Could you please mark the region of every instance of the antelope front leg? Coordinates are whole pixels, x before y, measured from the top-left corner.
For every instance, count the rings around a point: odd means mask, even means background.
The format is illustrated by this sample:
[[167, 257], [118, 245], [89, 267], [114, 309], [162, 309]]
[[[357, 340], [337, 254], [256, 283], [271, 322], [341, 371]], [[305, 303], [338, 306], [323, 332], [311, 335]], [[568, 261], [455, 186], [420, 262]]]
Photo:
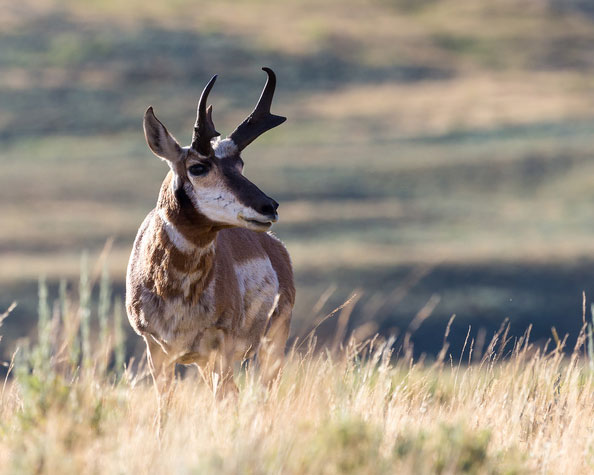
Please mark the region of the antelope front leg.
[[224, 329], [212, 329], [205, 332], [201, 342], [201, 347], [203, 352], [209, 355], [207, 361], [197, 365], [201, 376], [205, 382], [211, 389], [219, 400], [229, 395], [238, 395], [238, 389], [233, 379], [233, 343], [232, 339]]
[[286, 343], [289, 335], [291, 315], [291, 308], [286, 306], [274, 313], [271, 318], [269, 326], [262, 340], [258, 354], [258, 358], [261, 368], [262, 381], [266, 384], [270, 384], [278, 375], [282, 367], [284, 356]]
[[150, 337], [144, 337], [147, 347], [147, 359], [157, 397], [158, 407], [158, 411], [155, 421], [159, 435], [161, 432], [161, 428], [165, 421], [166, 412], [169, 405], [172, 393], [175, 370], [175, 364], [158, 343], [157, 343]]

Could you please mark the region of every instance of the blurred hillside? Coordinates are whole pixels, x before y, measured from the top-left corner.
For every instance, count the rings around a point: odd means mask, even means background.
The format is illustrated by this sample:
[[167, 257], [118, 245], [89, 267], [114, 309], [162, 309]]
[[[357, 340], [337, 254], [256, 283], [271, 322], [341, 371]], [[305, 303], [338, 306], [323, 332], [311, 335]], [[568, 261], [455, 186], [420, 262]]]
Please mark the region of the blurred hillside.
[[166, 167], [147, 150], [140, 121], [148, 104], [181, 142], [189, 143], [197, 97], [210, 75], [220, 74], [211, 98], [218, 131], [228, 133], [251, 111], [265, 79], [260, 66], [271, 66], [279, 76], [274, 111], [289, 118], [287, 123], [262, 137], [245, 152], [246, 175], [280, 203], [280, 221], [274, 229], [291, 251], [297, 273], [299, 298], [293, 330], [297, 336], [356, 289], [361, 295], [351, 325], [372, 321], [383, 331], [405, 330], [422, 307], [432, 314], [416, 332], [415, 343], [421, 351], [438, 351], [448, 317], [456, 313], [454, 336], [496, 327], [508, 316], [517, 334], [533, 322], [535, 339], [549, 338], [551, 326], [575, 333], [581, 322], [581, 291], [593, 296], [594, 210], [594, 80], [594, 8], [586, 1], [375, 0], [196, 2], [180, 0], [147, 4], [141, 1], [0, 0], [0, 194], [0, 309], [16, 298], [21, 304], [6, 322], [6, 340], [25, 334], [34, 320], [37, 277], [46, 274], [54, 290], [59, 277], [67, 277], [75, 292], [81, 252], [86, 249], [96, 258], [108, 240], [114, 238], [108, 264], [120, 295], [130, 246], [140, 222], [153, 205]]

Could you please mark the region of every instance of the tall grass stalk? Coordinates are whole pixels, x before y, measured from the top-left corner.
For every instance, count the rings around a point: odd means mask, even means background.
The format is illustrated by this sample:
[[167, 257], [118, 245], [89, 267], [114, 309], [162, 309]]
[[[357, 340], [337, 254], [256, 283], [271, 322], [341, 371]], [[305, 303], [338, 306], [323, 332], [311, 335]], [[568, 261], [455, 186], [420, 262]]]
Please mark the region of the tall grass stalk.
[[81, 339], [82, 365], [85, 369], [89, 368], [91, 364], [91, 345], [90, 336], [91, 314], [91, 287], [89, 277], [88, 255], [85, 251], [81, 258], [81, 264], [79, 288], [79, 300], [80, 327]]
[[102, 271], [99, 288], [99, 292], [98, 309], [97, 313], [98, 317], [100, 331], [99, 336], [99, 340], [100, 346], [107, 346], [109, 334], [109, 313], [111, 309], [111, 296], [112, 298], [111, 284], [108, 269], [104, 264]]
[[124, 323], [122, 316], [123, 302], [119, 298], [115, 300], [114, 309], [113, 327], [114, 335], [114, 345], [113, 349], [114, 353], [114, 368], [117, 376], [120, 377], [124, 370], [126, 350], [126, 345]]
[[43, 277], [39, 279], [38, 288], [38, 344], [36, 348], [35, 357], [37, 360], [36, 364], [40, 367], [41, 370], [48, 370], [51, 356], [51, 333], [50, 310], [47, 284], [45, 278]]
[[586, 347], [589, 364], [590, 370], [594, 372], [594, 334], [593, 336], [594, 330], [594, 305], [592, 305], [590, 314], [591, 318], [591, 322], [588, 323], [586, 329], [587, 338]]

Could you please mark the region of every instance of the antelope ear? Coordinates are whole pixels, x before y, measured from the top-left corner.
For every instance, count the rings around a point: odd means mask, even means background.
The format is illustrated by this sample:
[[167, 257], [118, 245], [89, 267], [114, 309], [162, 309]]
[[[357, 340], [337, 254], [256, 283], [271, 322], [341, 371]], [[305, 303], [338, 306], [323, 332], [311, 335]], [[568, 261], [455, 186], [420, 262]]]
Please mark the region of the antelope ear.
[[182, 149], [174, 137], [170, 134], [166, 128], [156, 117], [151, 106], [147, 110], [144, 115], [143, 126], [146, 140], [148, 145], [154, 154], [163, 159], [169, 162], [176, 162], [181, 157]]

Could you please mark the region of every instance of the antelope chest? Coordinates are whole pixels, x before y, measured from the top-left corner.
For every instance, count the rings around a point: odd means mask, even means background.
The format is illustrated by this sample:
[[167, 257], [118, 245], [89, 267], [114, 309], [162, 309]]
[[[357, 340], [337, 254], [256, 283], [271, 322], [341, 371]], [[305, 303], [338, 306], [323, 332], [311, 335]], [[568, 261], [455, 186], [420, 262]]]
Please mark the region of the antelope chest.
[[200, 339], [208, 329], [215, 326], [217, 318], [215, 300], [215, 279], [209, 283], [197, 299], [191, 299], [192, 295], [184, 290], [192, 287], [192, 277], [188, 276], [176, 282], [182, 291], [176, 295], [166, 297], [158, 295], [152, 290], [144, 289], [141, 294], [141, 302], [142, 314], [146, 330], [168, 353], [183, 354], [192, 351], [195, 341]]
[[192, 299], [192, 290], [195, 284], [202, 276], [197, 273], [176, 276], [177, 286], [182, 292], [178, 296], [167, 299], [159, 299], [161, 304], [155, 307], [152, 291], [145, 293], [144, 308], [152, 308], [157, 314], [150, 318], [153, 337], [182, 363], [198, 362], [207, 359], [213, 351], [221, 349], [224, 344], [232, 344], [231, 352], [239, 358], [246, 356], [257, 350], [268, 320], [274, 308], [279, 290], [279, 280], [268, 257], [259, 257], [235, 263], [231, 269], [216, 269], [213, 277], [197, 299]]

